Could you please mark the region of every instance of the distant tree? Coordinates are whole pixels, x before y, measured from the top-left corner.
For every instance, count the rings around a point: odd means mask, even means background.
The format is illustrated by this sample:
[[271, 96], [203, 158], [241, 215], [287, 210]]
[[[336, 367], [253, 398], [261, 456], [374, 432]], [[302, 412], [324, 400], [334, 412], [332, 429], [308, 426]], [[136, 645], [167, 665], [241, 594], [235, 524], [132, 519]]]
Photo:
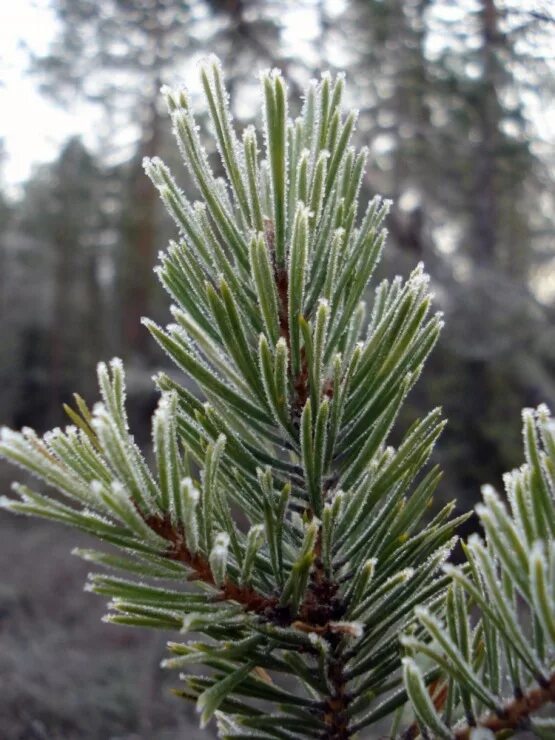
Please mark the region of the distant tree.
[[0, 138], [0, 229], [4, 229], [7, 224], [11, 208], [5, 191], [3, 173], [2, 171], [6, 154], [5, 149], [5, 144], [4, 140]]
[[10, 365], [10, 360], [16, 340], [16, 331], [10, 316], [8, 285], [8, 267], [9, 261], [7, 245], [12, 209], [4, 190], [4, 184], [2, 172], [5, 156], [4, 140], [0, 139], [0, 315], [5, 319], [0, 330], [0, 344], [2, 348], [0, 352], [0, 412], [3, 418], [11, 418], [12, 412], [13, 389], [14, 379], [10, 376], [13, 369]]
[[[126, 219], [125, 279], [122, 285], [125, 293], [123, 327], [125, 343], [129, 352], [143, 352], [146, 333], [140, 329], [139, 318], [148, 312], [151, 286], [150, 276], [157, 248], [156, 226], [157, 204], [151, 190], [145, 184], [141, 166], [142, 158], [160, 151], [160, 115], [158, 95], [162, 83], [175, 75], [198, 46], [195, 37], [196, 26], [204, 20], [201, 4], [193, 1], [176, 3], [172, 0], [153, 0], [147, 3], [137, 0], [109, 0], [99, 3], [94, 0], [52, 0], [51, 5], [59, 25], [58, 33], [46, 55], [34, 58], [33, 67], [40, 76], [43, 91], [62, 103], [79, 96], [100, 104], [118, 125], [119, 129], [133, 134], [134, 166], [128, 173], [126, 182], [134, 207]], [[109, 133], [114, 128], [109, 124], [104, 146], [111, 148], [117, 143]]]
[[314, 11], [314, 2], [310, 0], [299, 0], [290, 6], [282, 0], [268, 0], [262, 3], [258, 0], [204, 0], [217, 24], [210, 43], [211, 51], [217, 50], [218, 56], [225, 60], [231, 105], [237, 107], [237, 102], [243, 103], [243, 110], [255, 94], [252, 71], [256, 68], [260, 69], [278, 67], [287, 74], [293, 91], [300, 98], [304, 81], [313, 74], [313, 69], [301, 53], [290, 53], [283, 44], [284, 17], [288, 10], [305, 10], [309, 13]]
[[[104, 180], [101, 168], [79, 139], [73, 138], [66, 143], [58, 159], [51, 164], [42, 166], [26, 186], [24, 199], [18, 214], [19, 233], [34, 240], [34, 252], [42, 255], [42, 271], [34, 277], [39, 283], [34, 289], [46, 294], [43, 298], [48, 317], [45, 328], [47, 340], [43, 350], [47, 356], [34, 361], [47, 373], [51, 413], [57, 413], [61, 403], [68, 400], [69, 393], [75, 382], [92, 376], [91, 370], [102, 346], [103, 308], [99, 278], [100, 264], [100, 250], [106, 231], [106, 212], [103, 206], [104, 192]], [[28, 268], [26, 275], [30, 279], [34, 272]], [[36, 342], [37, 326], [32, 332]], [[33, 356], [36, 357], [37, 347], [33, 347]]]
[[[461, 414], [452, 407], [448, 410], [459, 419], [460, 444], [451, 444], [451, 452], [465, 488], [471, 490], [479, 479], [500, 474], [517, 451], [519, 428], [510, 422], [523, 399], [531, 404], [542, 398], [555, 400], [555, 388], [551, 379], [554, 360], [552, 330], [529, 285], [539, 246], [537, 239], [539, 224], [547, 225], [541, 195], [546, 188], [546, 164], [538, 158], [536, 145], [541, 135], [529, 117], [525, 102], [526, 96], [537, 96], [547, 69], [530, 61], [532, 27], [520, 23], [509, 3], [498, 0], [482, 0], [474, 6], [457, 6], [457, 13], [439, 14], [442, 3], [436, 2], [436, 13], [429, 16], [430, 34], [439, 50], [431, 53], [437, 76], [432, 98], [437, 109], [436, 128], [431, 134], [439, 154], [436, 224], [451, 211], [453, 240], [437, 274], [445, 289], [445, 304], [453, 330], [447, 338], [446, 351], [452, 362], [441, 374], [448, 384], [446, 397], [459, 404]], [[474, 461], [470, 470], [465, 462], [470, 458]]]
[[252, 85], [252, 64], [272, 66], [281, 57], [280, 38], [281, 24], [279, 10], [283, 10], [283, 3], [274, 1], [263, 4], [253, 0], [206, 0], [206, 4], [219, 26], [214, 35], [214, 43], [220, 53], [228, 59], [231, 72], [231, 88], [232, 90], [238, 76], [248, 77]]
[[400, 270], [415, 254], [424, 257], [432, 273], [451, 328], [444, 341], [444, 350], [431, 360], [437, 379], [428, 385], [417, 405], [446, 401], [447, 413], [458, 422], [450, 427], [443, 460], [453, 490], [476, 491], [477, 481], [499, 476], [518, 452], [519, 430], [513, 420], [523, 399], [530, 405], [555, 396], [551, 370], [554, 363], [552, 331], [531, 289], [531, 280], [552, 253], [546, 235], [554, 231], [547, 204], [553, 183], [540, 132], [531, 120], [524, 100], [552, 93], [548, 64], [542, 57], [548, 54], [547, 17], [527, 12], [527, 4], [505, 0], [481, 0], [477, 3], [450, 3], [443, 0], [353, 0], [335, 22], [330, 22], [330, 5], [322, 0], [321, 48], [323, 63], [330, 57], [344, 59], [356, 84], [356, 105], [360, 108], [359, 139], [372, 148], [366, 189], [385, 193], [395, 199], [390, 218], [391, 237], [399, 249], [390, 253], [390, 269]]

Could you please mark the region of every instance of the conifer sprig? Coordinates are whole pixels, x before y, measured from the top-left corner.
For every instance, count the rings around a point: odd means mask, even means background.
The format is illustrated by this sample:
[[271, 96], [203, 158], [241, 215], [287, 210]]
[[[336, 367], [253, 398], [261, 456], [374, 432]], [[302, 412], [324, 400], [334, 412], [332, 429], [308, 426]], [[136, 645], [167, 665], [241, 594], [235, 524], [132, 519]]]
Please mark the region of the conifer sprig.
[[[241, 141], [234, 130], [219, 62], [211, 58], [200, 72], [225, 179], [217, 178], [204, 149], [186, 91], [163, 91], [187, 170], [200, 195], [200, 202], [190, 202], [160, 159], [145, 160], [145, 167], [181, 234], [161, 256], [157, 274], [173, 300], [172, 321], [165, 329], [146, 319], [145, 325], [172, 360], [198, 387], [194, 393], [163, 372], [155, 378], [162, 397], [152, 420], [153, 466], [149, 468], [127, 425], [123, 365], [117, 360], [98, 370], [102, 401], [90, 411], [80, 397], [67, 411], [74, 425], [39, 438], [33, 431], [2, 430], [0, 453], [47, 483], [61, 498], [16, 485], [17, 499], [3, 499], [4, 508], [68, 523], [114, 546], [110, 551], [76, 550], [76, 554], [116, 574], [91, 574], [86, 588], [110, 598], [108, 622], [197, 633], [196, 640], [171, 642], [165, 667], [183, 669], [181, 695], [196, 702], [203, 726], [216, 714], [221, 737], [347, 739], [395, 712], [397, 728], [402, 710], [412, 700], [422, 734], [452, 732], [434, 705], [436, 691], [449, 681], [450, 707], [490, 706], [494, 691], [474, 675], [475, 629], [464, 625], [471, 606], [463, 593], [481, 564], [482, 549], [453, 586], [453, 573], [443, 571], [462, 518], [452, 519], [453, 503], [427, 517], [441, 473], [427, 463], [444, 424], [438, 409], [412, 424], [395, 449], [387, 442], [399, 412], [442, 328], [441, 315], [431, 313], [427, 278], [420, 264], [407, 280], [384, 281], [375, 289], [368, 318], [365, 294], [385, 241], [383, 223], [389, 204], [376, 197], [360, 215], [358, 199], [367, 153], [350, 145], [357, 114], [342, 114], [343, 78], [326, 75], [309, 85], [300, 118], [289, 120], [285, 82], [276, 70], [262, 75], [263, 136], [248, 126]], [[529, 556], [535, 564], [529, 588], [543, 644], [551, 635], [553, 558], [537, 545], [514, 551], [519, 569]], [[529, 443], [535, 506], [531, 521], [528, 498], [518, 511], [524, 530], [553, 536], [550, 497], [533, 434]], [[521, 636], [510, 652], [515, 670], [548, 676], [544, 658]], [[434, 629], [446, 609], [457, 630], [440, 647]], [[488, 651], [498, 644], [497, 621], [483, 621]], [[425, 672], [407, 654], [421, 651], [435, 659]], [[210, 669], [203, 677], [186, 672], [194, 663]], [[451, 676], [450, 648], [462, 662]]]
[[540, 737], [551, 737], [555, 728], [552, 711], [555, 695], [555, 425], [548, 409], [544, 405], [535, 412], [528, 409], [523, 412], [523, 430], [526, 464], [504, 477], [508, 507], [490, 485], [483, 488], [483, 503], [476, 508], [486, 539], [473, 534], [465, 547], [467, 567], [444, 566], [444, 571], [451, 579], [442, 610], [436, 615], [421, 607], [415, 613], [427, 639], [406, 636], [401, 640], [408, 652], [425, 657], [441, 667], [444, 677], [441, 686], [436, 687], [436, 707], [422, 687], [422, 674], [412, 658], [406, 657], [404, 666], [405, 679], [422, 731], [433, 730], [440, 737], [470, 738], [475, 725], [501, 735], [508, 730], [528, 730]]

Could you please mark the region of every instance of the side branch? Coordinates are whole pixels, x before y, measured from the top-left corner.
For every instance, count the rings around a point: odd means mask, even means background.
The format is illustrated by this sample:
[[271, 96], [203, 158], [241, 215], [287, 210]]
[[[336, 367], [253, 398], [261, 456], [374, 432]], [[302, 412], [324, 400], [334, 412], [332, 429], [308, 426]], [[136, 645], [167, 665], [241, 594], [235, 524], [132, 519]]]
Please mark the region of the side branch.
[[[501, 714], [491, 713], [481, 718], [477, 726], [489, 729], [494, 733], [511, 729], [524, 729], [531, 714], [538, 711], [544, 706], [555, 701], [555, 673], [553, 673], [545, 686], [541, 686], [531, 689], [522, 695], [506, 703]], [[454, 737], [458, 740], [469, 740], [471, 728], [467, 725], [454, 731]]]
[[[218, 589], [213, 577], [209, 562], [200, 555], [191, 553], [185, 543], [183, 535], [167, 518], [149, 517], [145, 521], [152, 530], [168, 541], [169, 548], [165, 555], [170, 559], [184, 563], [193, 571], [189, 580], [200, 580]], [[235, 601], [244, 606], [246, 610], [263, 615], [273, 611], [277, 606], [279, 600], [275, 597], [267, 597], [248, 587], [240, 586], [227, 578], [219, 589], [222, 599]]]
[[151, 529], [168, 542], [168, 549], [165, 554], [167, 558], [184, 563], [192, 570], [189, 580], [202, 581], [220, 592], [218, 598], [239, 603], [249, 612], [255, 613], [280, 626], [290, 626], [305, 632], [312, 632], [326, 636], [334, 636], [340, 630], [332, 623], [343, 616], [344, 606], [336, 594], [338, 586], [324, 577], [319, 558], [311, 580], [309, 591], [297, 614], [292, 614], [288, 608], [279, 606], [279, 598], [275, 596], [267, 596], [248, 586], [242, 586], [227, 578], [219, 588], [215, 583], [209, 562], [201, 555], [191, 553], [186, 545], [183, 534], [169, 519], [154, 516], [145, 518], [145, 522]]

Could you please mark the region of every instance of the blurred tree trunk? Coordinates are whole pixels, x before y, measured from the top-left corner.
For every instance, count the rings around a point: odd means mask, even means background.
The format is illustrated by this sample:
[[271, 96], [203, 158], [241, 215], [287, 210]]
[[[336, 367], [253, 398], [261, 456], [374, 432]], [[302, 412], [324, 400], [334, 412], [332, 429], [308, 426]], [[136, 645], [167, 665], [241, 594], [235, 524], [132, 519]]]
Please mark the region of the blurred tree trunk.
[[142, 163], [144, 157], [153, 157], [160, 152], [160, 134], [162, 122], [157, 104], [160, 81], [157, 76], [152, 86], [155, 93], [148, 106], [148, 118], [141, 138], [138, 155], [131, 165], [129, 192], [131, 207], [129, 226], [127, 235], [125, 274], [124, 280], [123, 331], [126, 350], [135, 355], [144, 355], [148, 353], [147, 332], [141, 324], [141, 318], [149, 314], [150, 301], [153, 279], [152, 272], [157, 251], [157, 225], [158, 197], [156, 191], [144, 174]]
[[496, 188], [498, 141], [497, 133], [500, 125], [501, 108], [498, 96], [498, 63], [497, 59], [498, 29], [497, 9], [494, 0], [481, 0], [480, 18], [482, 51], [481, 55], [482, 67], [482, 88], [477, 113], [479, 132], [479, 144], [477, 148], [474, 191], [475, 197], [473, 212], [474, 216], [473, 237], [474, 258], [478, 264], [493, 266], [496, 262], [496, 254], [498, 211]]
[[88, 340], [86, 344], [84, 362], [86, 373], [84, 387], [87, 393], [93, 393], [96, 389], [94, 368], [101, 357], [105, 342], [104, 328], [105, 328], [103, 296], [99, 279], [99, 264], [98, 248], [94, 245], [89, 245], [88, 253], [86, 259], [84, 281], [85, 279], [85, 292], [86, 312], [85, 329]]
[[[50, 365], [50, 388], [49, 399], [50, 407], [49, 412], [52, 418], [56, 418], [59, 414], [60, 406], [64, 399], [64, 389], [66, 376], [69, 370], [69, 362], [67, 350], [68, 324], [71, 320], [72, 316], [70, 301], [70, 284], [72, 273], [74, 273], [72, 255], [76, 245], [71, 243], [71, 238], [63, 222], [58, 224], [53, 234], [56, 247], [53, 274], [53, 304], [49, 343]], [[71, 208], [71, 204], [65, 203], [65, 208]]]
[[[45, 422], [58, 424], [61, 420], [60, 403], [70, 400], [70, 393], [78, 384], [82, 392], [90, 390], [94, 377], [92, 363], [98, 359], [98, 350], [103, 340], [103, 304], [97, 266], [104, 222], [101, 188], [102, 178], [96, 162], [78, 138], [67, 141], [57, 161], [38, 169], [33, 179], [26, 186], [26, 195], [18, 215], [21, 231], [18, 237], [24, 246], [23, 234], [32, 239], [20, 258], [27, 261], [24, 275], [25, 283], [19, 287], [21, 347], [17, 350], [21, 369], [21, 385], [23, 396], [18, 402], [24, 415], [39, 414], [30, 390], [33, 386], [47, 403]], [[28, 300], [34, 301], [34, 309], [27, 311]], [[24, 423], [35, 423], [32, 418]], [[47, 343], [43, 348], [42, 336]]]

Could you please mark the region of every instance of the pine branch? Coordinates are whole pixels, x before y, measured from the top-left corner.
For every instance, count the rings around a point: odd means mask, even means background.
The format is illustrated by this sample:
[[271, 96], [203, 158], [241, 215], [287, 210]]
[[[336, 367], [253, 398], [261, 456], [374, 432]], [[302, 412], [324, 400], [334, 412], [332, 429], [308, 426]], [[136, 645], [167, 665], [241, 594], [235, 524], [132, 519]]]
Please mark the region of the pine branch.
[[[555, 637], [553, 578], [555, 563], [553, 492], [555, 449], [552, 423], [546, 410], [525, 417], [527, 468], [513, 474], [508, 485], [511, 516], [491, 490], [479, 511], [488, 540], [469, 539], [467, 568], [446, 567], [462, 517], [452, 519], [454, 503], [427, 517], [441, 474], [427, 463], [444, 425], [439, 409], [414, 422], [395, 449], [388, 442], [399, 413], [442, 329], [441, 315], [432, 315], [427, 276], [419, 264], [407, 280], [382, 281], [371, 296], [366, 289], [383, 250], [388, 204], [375, 197], [360, 218], [358, 198], [368, 151], [350, 146], [357, 113], [341, 111], [344, 78], [325, 75], [308, 85], [300, 118], [288, 120], [285, 83], [277, 70], [263, 74], [264, 150], [259, 158], [257, 132], [250, 126], [239, 140], [233, 126], [219, 62], [210, 59], [202, 66], [201, 78], [225, 179], [214, 176], [186, 91], [163, 90], [183, 159], [202, 201], [191, 203], [160, 159], [145, 160], [145, 168], [180, 232], [160, 258], [157, 274], [172, 300], [172, 323], [163, 328], [145, 318], [144, 323], [170, 358], [197, 386], [195, 394], [162, 372], [155, 380], [162, 397], [152, 419], [153, 465], [148, 465], [130, 430], [125, 405], [125, 376], [120, 360], [97, 366], [102, 401], [90, 410], [80, 396], [67, 411], [72, 425], [39, 438], [32, 430], [1, 430], [0, 454], [45, 482], [54, 495], [15, 485], [16, 496], [0, 503], [12, 512], [48, 518], [82, 530], [115, 548], [115, 552], [76, 550], [76, 555], [127, 577], [91, 573], [86, 588], [111, 599], [106, 622], [197, 634], [196, 641], [170, 643], [165, 667], [180, 669], [184, 687], [175, 693], [196, 703], [203, 726], [216, 716], [221, 737], [345, 740], [393, 713], [396, 735], [403, 707], [411, 700], [415, 719], [401, 737], [449, 737], [482, 716], [484, 722], [520, 720], [551, 692], [552, 648]], [[540, 683], [510, 707], [504, 707], [501, 659], [506, 661], [514, 688]], [[516, 604], [521, 597], [533, 618], [532, 639], [522, 631]], [[415, 660], [421, 654], [433, 666], [423, 674]], [[206, 667], [206, 676], [186, 672], [194, 663]], [[173, 589], [150, 584], [156, 579], [171, 580]], [[372, 301], [368, 321], [365, 297]]]

